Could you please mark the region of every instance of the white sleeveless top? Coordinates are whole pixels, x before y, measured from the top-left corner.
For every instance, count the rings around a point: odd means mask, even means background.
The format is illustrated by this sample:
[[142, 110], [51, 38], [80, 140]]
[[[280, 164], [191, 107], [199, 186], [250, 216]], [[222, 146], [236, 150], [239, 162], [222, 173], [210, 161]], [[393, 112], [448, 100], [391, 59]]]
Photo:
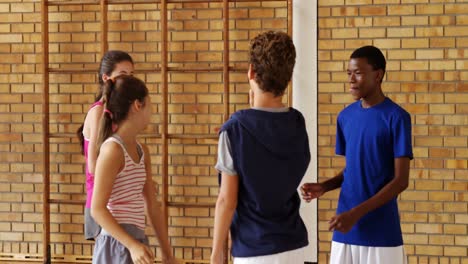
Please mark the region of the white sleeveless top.
[[120, 145], [124, 153], [125, 162], [125, 166], [118, 174], [115, 179], [110, 197], [108, 202], [107, 207], [110, 212], [119, 224], [131, 224], [136, 226], [140, 229], [144, 230], [146, 225], [145, 222], [145, 203], [143, 193], [143, 188], [146, 181], [145, 158], [141, 145], [137, 142], [141, 156], [139, 162], [135, 163], [128, 153], [120, 138], [115, 135], [108, 138], [103, 144], [103, 145], [109, 142], [114, 142]]

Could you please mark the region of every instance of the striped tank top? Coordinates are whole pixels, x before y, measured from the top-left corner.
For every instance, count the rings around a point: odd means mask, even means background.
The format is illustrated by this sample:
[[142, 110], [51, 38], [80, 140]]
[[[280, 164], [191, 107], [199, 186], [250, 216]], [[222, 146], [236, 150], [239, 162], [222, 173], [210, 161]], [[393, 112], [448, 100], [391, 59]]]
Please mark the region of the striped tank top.
[[119, 224], [132, 224], [143, 230], [145, 229], [145, 203], [143, 193], [143, 188], [146, 181], [145, 158], [140, 144], [138, 142], [139, 153], [141, 153], [139, 163], [135, 163], [128, 153], [121, 139], [116, 135], [111, 136], [103, 144], [110, 142], [115, 142], [121, 146], [124, 153], [125, 164], [123, 169], [118, 174], [115, 179], [110, 197], [107, 206], [110, 212]]

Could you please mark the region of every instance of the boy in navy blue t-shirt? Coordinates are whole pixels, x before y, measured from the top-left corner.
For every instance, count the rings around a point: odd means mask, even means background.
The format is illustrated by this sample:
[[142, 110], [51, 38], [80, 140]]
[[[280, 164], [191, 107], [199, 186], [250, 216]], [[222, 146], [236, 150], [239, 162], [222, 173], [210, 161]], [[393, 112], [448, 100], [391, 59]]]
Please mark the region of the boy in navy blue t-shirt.
[[249, 100], [251, 108], [235, 112], [220, 130], [218, 149], [218, 160], [215, 167], [220, 173], [221, 185], [216, 205], [215, 214], [211, 264], [223, 264], [223, 251], [225, 240], [230, 228], [234, 264], [254, 264], [258, 263], [279, 264], [304, 264], [304, 247], [308, 244], [307, 231], [299, 213], [300, 197], [297, 190], [309, 164], [310, 158], [308, 139], [304, 118], [300, 112], [283, 104], [282, 98], [292, 76], [296, 55], [292, 40], [286, 33], [270, 31], [260, 34], [251, 41], [248, 77], [250, 88]]
[[382, 53], [377, 47], [365, 46], [354, 51], [351, 56], [347, 70], [350, 93], [356, 101], [347, 107], [337, 117], [336, 154], [346, 156], [346, 166], [338, 175], [322, 183], [306, 183], [301, 187], [303, 198], [307, 201], [319, 197], [324, 193], [341, 187], [336, 216], [331, 217], [329, 229], [334, 231], [331, 252], [331, 264], [346, 264], [350, 263], [369, 264], [403, 264], [407, 262], [404, 250], [396, 197], [408, 187], [410, 161], [413, 157], [411, 139], [411, 123], [410, 116], [406, 111], [384, 95], [381, 86], [385, 71], [386, 62]]

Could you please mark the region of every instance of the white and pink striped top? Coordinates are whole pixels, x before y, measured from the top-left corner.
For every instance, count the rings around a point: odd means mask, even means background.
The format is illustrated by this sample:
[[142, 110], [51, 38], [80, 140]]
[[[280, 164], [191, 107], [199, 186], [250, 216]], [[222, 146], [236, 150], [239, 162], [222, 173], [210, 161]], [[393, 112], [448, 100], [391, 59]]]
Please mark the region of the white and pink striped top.
[[122, 147], [124, 154], [125, 164], [124, 168], [120, 171], [116, 177], [107, 206], [110, 212], [119, 224], [132, 224], [143, 230], [145, 229], [145, 203], [143, 195], [143, 188], [146, 181], [145, 158], [140, 144], [138, 142], [138, 146], [142, 153], [139, 163], [135, 163], [129, 155], [121, 140], [113, 136], [108, 138], [104, 143], [111, 142], [116, 142]]

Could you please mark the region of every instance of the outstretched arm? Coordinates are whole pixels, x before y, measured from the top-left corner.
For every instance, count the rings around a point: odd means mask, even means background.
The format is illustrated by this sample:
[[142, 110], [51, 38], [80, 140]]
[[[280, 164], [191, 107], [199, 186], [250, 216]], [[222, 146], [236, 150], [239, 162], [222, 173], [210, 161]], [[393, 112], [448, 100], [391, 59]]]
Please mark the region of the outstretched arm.
[[343, 180], [343, 171], [345, 170], [341, 170], [336, 176], [322, 183], [304, 183], [301, 187], [301, 193], [303, 198], [306, 202], [310, 202], [313, 199], [321, 197], [323, 194], [327, 192], [341, 187]]
[[215, 210], [214, 228], [212, 252], [210, 263], [215, 264], [223, 263], [223, 250], [226, 237], [227, 237], [234, 213], [237, 206], [238, 198], [238, 190], [239, 180], [237, 175], [228, 175], [222, 171], [221, 176], [221, 184]]
[[157, 192], [155, 184], [152, 179], [151, 164], [151, 158], [148, 149], [145, 145], [142, 145], [144, 151], [145, 159], [145, 166], [147, 179], [146, 180], [144, 188], [144, 193], [146, 208], [146, 212], [151, 222], [151, 224], [156, 234], [157, 239], [162, 251], [163, 257], [163, 263], [176, 263], [175, 259], [172, 254], [172, 251], [170, 246], [163, 213], [162, 212], [160, 204], [157, 200]]
[[377, 193], [369, 199], [350, 210], [339, 215], [332, 217], [329, 228], [331, 230], [337, 230], [344, 233], [349, 232], [354, 224], [362, 217], [368, 213], [380, 207], [396, 197], [408, 187], [409, 177], [409, 169], [410, 159], [407, 157], [395, 158], [395, 178], [387, 184]]

